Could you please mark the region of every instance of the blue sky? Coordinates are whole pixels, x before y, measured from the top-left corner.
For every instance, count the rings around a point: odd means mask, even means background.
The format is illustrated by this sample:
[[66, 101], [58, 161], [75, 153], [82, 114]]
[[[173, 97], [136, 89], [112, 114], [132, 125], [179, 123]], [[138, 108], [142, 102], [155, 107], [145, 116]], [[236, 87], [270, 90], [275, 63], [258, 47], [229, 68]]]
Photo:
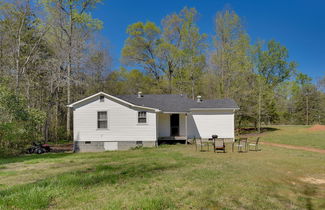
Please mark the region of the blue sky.
[[91, 14], [104, 22], [104, 27], [100, 34], [109, 40], [111, 53], [114, 60], [114, 69], [119, 67], [120, 54], [127, 36], [126, 31], [127, 26], [138, 21], [152, 21], [160, 25], [161, 19], [167, 15], [175, 12], [179, 12], [184, 6], [195, 7], [200, 14], [198, 24], [202, 32], [207, 34], [211, 37], [214, 33], [214, 20], [216, 12], [228, 7], [234, 9], [244, 21], [248, 33], [253, 44], [257, 40], [267, 40], [274, 39], [287, 47], [289, 51], [290, 59], [299, 63], [298, 70], [312, 77], [315, 81], [320, 77], [325, 76], [325, 1], [319, 0], [270, 0], [268, 1], [262, 0], [164, 0], [160, 1], [156, 0], [104, 0]]

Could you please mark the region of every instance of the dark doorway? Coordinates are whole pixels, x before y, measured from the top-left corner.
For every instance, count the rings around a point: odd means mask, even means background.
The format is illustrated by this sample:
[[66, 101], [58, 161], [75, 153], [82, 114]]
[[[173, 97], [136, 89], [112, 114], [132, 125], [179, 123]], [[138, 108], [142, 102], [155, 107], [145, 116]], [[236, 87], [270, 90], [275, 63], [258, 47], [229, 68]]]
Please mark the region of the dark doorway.
[[170, 126], [171, 136], [179, 136], [179, 114], [172, 114], [170, 117]]

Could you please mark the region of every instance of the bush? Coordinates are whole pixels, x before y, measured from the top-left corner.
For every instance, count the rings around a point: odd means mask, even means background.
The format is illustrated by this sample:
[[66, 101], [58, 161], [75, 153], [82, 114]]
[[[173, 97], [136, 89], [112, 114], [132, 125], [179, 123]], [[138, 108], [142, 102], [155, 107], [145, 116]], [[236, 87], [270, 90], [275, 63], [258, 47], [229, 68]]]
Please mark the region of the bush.
[[0, 121], [0, 156], [17, 155], [23, 153], [32, 142], [37, 141], [41, 139], [41, 126], [45, 119], [45, 113], [39, 110], [28, 108], [25, 101], [23, 97], [15, 94], [5, 89], [0, 87], [0, 114], [1, 112]]

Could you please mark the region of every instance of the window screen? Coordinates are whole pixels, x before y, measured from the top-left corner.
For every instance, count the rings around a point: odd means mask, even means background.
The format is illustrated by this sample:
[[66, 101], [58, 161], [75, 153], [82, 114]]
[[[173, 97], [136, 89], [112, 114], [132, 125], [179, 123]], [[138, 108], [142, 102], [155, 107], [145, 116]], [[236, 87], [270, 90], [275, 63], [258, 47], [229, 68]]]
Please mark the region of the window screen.
[[147, 122], [146, 118], [147, 120], [146, 116], [146, 112], [144, 111], [139, 111], [138, 114], [138, 123], [145, 123]]
[[107, 112], [105, 111], [102, 111], [98, 112], [98, 128], [107, 128]]

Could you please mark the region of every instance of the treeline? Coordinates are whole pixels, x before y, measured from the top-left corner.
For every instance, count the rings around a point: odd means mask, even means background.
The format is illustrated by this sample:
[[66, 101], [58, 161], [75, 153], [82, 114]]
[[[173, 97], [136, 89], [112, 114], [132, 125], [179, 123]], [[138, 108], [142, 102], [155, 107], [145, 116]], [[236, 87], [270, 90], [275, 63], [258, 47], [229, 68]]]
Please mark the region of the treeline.
[[137, 22], [129, 26], [126, 30], [128, 37], [122, 50], [121, 61], [123, 68], [111, 70], [112, 59], [109, 53], [108, 41], [100, 35], [103, 23], [89, 14], [101, 0], [43, 0], [31, 3], [27, 0], [0, 1], [0, 152], [4, 153], [8, 147], [15, 148], [15, 152], [20, 152], [25, 143], [37, 140], [54, 141], [71, 138], [71, 110], [67, 109], [67, 104], [99, 91], [103, 91], [110, 94], [136, 94], [139, 90], [146, 94], [153, 93], [162, 93], [185, 94], [193, 98], [200, 94], [203, 98], [234, 98], [241, 108], [236, 117], [237, 127], [254, 126], [258, 129], [261, 124], [325, 124], [325, 95], [321, 88], [325, 87], [325, 76], [316, 84], [306, 75], [299, 72], [297, 63], [289, 60], [289, 53], [285, 46], [274, 40], [252, 43], [241, 19], [233, 10], [225, 9], [216, 13], [215, 20], [211, 25], [215, 30], [215, 34], [205, 34], [200, 32], [197, 22], [199, 15], [195, 8], [184, 8], [180, 12], [167, 15], [159, 23], [149, 22]]

